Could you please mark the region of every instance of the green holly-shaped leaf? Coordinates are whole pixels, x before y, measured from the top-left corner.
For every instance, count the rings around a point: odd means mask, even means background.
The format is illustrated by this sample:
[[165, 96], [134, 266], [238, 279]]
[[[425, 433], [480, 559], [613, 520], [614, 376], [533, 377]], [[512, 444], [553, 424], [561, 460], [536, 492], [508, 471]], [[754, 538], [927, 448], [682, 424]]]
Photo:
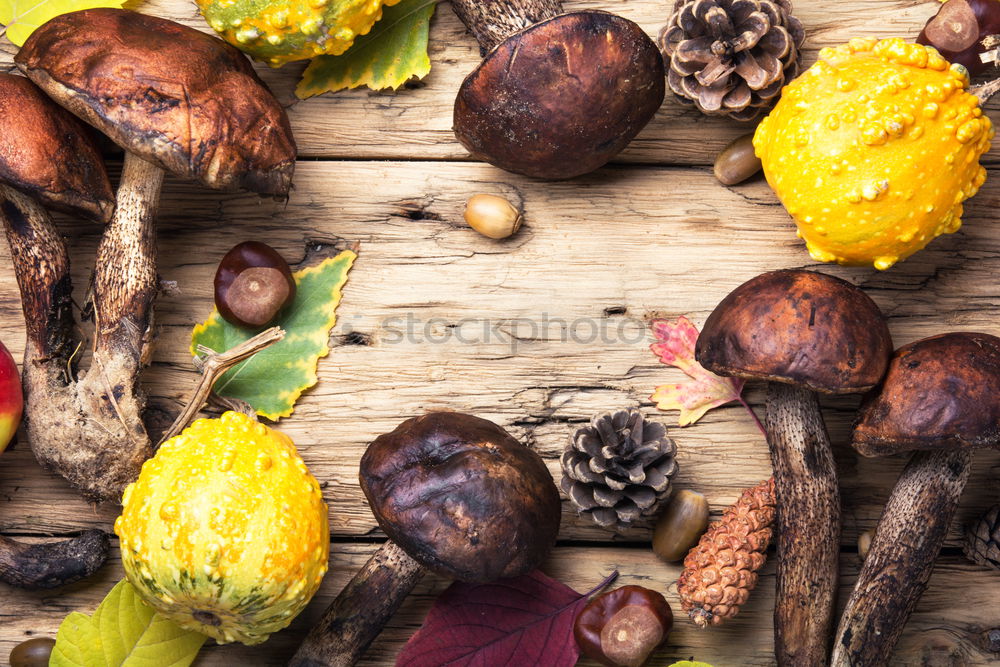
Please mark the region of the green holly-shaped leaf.
[[[261, 416], [274, 420], [291, 415], [296, 401], [303, 391], [317, 383], [317, 361], [329, 353], [328, 341], [330, 332], [336, 321], [335, 310], [341, 299], [341, 291], [356, 255], [353, 251], [344, 251], [338, 255], [293, 273], [297, 286], [295, 298], [275, 324], [286, 331], [283, 339], [230, 369], [215, 383], [214, 390], [219, 395], [245, 401]], [[217, 352], [223, 352], [252, 337], [257, 332], [226, 322], [215, 309], [205, 322], [195, 326], [192, 335], [191, 352], [197, 356], [199, 345]]]
[[49, 663], [50, 667], [186, 667], [192, 663], [206, 639], [205, 635], [184, 629], [160, 615], [144, 603], [136, 590], [124, 579], [112, 589], [91, 616], [76, 612], [69, 614], [60, 626]]
[[80, 10], [102, 7], [122, 8], [125, 0], [0, 0], [0, 25], [4, 26], [0, 34], [6, 33], [7, 38], [17, 46], [22, 46], [33, 31], [49, 20], [59, 15]]
[[340, 56], [316, 56], [305, 70], [296, 89], [296, 95], [302, 99], [325, 93], [363, 86], [376, 90], [397, 88], [413, 77], [420, 79], [429, 73], [431, 65], [427, 51], [429, 23], [435, 9], [436, 0], [403, 0], [397, 4], [383, 9], [383, 17], [368, 34], [357, 38], [353, 46]]

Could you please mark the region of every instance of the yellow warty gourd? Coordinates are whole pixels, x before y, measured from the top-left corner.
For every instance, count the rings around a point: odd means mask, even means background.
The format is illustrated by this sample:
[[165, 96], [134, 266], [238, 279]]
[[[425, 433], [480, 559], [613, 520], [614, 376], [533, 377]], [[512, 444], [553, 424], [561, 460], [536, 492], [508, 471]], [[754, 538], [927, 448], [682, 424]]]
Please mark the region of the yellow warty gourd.
[[237, 412], [227, 412], [218, 419], [201, 419], [160, 447], [156, 455], [143, 465], [140, 477], [124, 492], [122, 513], [114, 525], [121, 542], [122, 561], [129, 581], [153, 608], [183, 627], [206, 634], [221, 643], [237, 641], [249, 645], [265, 641], [270, 634], [287, 626], [315, 594], [327, 569], [329, 538], [327, 511], [319, 486], [287, 436]]
[[321, 55], [339, 55], [352, 46], [356, 37], [367, 34], [381, 17], [382, 7], [396, 4], [400, 0], [195, 0], [209, 25], [227, 41], [257, 59], [276, 67], [292, 61], [312, 58]]
[[837, 48], [824, 48], [817, 63], [786, 87], [776, 108], [759, 124], [753, 143], [768, 182], [793, 217], [813, 259], [852, 265], [869, 264], [883, 270], [916, 252], [940, 234], [955, 232], [961, 226], [962, 202], [977, 192], [987, 175], [978, 158], [989, 149], [994, 130], [975, 96], [966, 91], [969, 81], [964, 69], [951, 67], [933, 48], [893, 39], [855, 39]]

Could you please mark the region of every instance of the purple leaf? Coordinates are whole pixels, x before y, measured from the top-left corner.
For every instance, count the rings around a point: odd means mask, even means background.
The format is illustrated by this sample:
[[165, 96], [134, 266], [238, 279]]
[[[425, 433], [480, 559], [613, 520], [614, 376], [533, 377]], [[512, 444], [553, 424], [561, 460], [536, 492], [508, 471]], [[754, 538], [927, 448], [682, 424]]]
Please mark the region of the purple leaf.
[[613, 573], [594, 590], [582, 595], [537, 570], [524, 576], [485, 584], [454, 583], [442, 593], [429, 612], [422, 627], [409, 640], [397, 658], [396, 667], [498, 667], [504, 665], [551, 667], [573, 667], [580, 656], [573, 632], [575, 618], [590, 596], [615, 579], [618, 572]]

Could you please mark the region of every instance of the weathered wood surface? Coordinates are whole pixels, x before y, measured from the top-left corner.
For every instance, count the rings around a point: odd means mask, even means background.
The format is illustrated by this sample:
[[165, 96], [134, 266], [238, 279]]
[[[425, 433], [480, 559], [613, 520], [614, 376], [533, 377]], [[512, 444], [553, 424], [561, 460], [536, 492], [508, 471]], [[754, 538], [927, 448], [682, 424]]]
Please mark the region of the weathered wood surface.
[[[650, 667], [663, 667], [675, 661], [694, 658], [721, 667], [760, 667], [773, 664], [770, 614], [773, 605], [774, 562], [765, 565], [758, 587], [738, 616], [719, 627], [701, 631], [680, 612], [676, 588], [680, 567], [661, 563], [645, 549], [606, 548], [597, 562], [591, 549], [561, 546], [544, 570], [579, 591], [590, 590], [615, 568], [621, 573], [616, 585], [637, 584], [662, 591], [676, 614], [667, 647], [649, 662]], [[957, 556], [943, 556], [900, 641], [893, 667], [976, 667], [996, 664], [996, 653], [990, 653], [987, 632], [997, 625], [989, 623], [989, 609], [995, 610], [996, 574], [975, 568]], [[276, 666], [285, 664], [306, 632], [341, 587], [375, 549], [374, 545], [337, 544], [331, 560], [331, 570], [313, 602], [293, 624], [261, 646], [206, 646], [195, 666], [230, 665]], [[117, 556], [89, 582], [73, 585], [61, 594], [41, 593], [18, 595], [11, 603], [0, 606], [0, 656], [5, 656], [14, 644], [33, 635], [52, 635], [67, 612], [82, 610], [89, 614], [122, 573]], [[422, 621], [428, 607], [449, 582], [435, 576], [424, 577], [359, 664], [368, 667], [393, 664], [398, 651]], [[846, 600], [858, 568], [856, 554], [842, 555], [840, 600]], [[596, 667], [596, 662], [582, 660], [581, 665]]]
[[[649, 350], [644, 328], [651, 317], [687, 314], [698, 324], [728, 291], [755, 273], [778, 267], [811, 266], [785, 214], [762, 181], [729, 190], [718, 186], [707, 169], [618, 168], [572, 183], [544, 184], [508, 176], [505, 185], [488, 166], [463, 163], [369, 163], [300, 162], [296, 190], [286, 206], [245, 195], [221, 195], [171, 180], [167, 184], [158, 229], [161, 275], [180, 289], [158, 301], [159, 337], [153, 367], [144, 377], [155, 409], [174, 414], [197, 378], [187, 350], [191, 326], [211, 309], [211, 279], [219, 256], [242, 238], [262, 238], [296, 261], [304, 256], [307, 243], [360, 243], [360, 258], [345, 290], [331, 356], [320, 363], [320, 383], [282, 424], [327, 490], [334, 530], [341, 535], [367, 535], [376, 527], [357, 484], [357, 463], [366, 444], [404, 418], [433, 407], [467, 410], [498, 421], [537, 447], [558, 475], [558, 456], [573, 430], [597, 412], [628, 405], [646, 405], [648, 416], [675, 424], [676, 414], [657, 413], [648, 399], [656, 385], [684, 378], [680, 372], [659, 363]], [[991, 222], [1000, 194], [988, 187], [970, 204], [964, 229], [885, 274], [869, 269], [822, 267], [861, 283], [886, 311], [897, 344], [951, 329], [996, 331], [1000, 239]], [[677, 484], [706, 491], [717, 511], [770, 472], [766, 445], [739, 407], [715, 411], [694, 427], [675, 430], [681, 470]], [[61, 532], [87, 525], [109, 525], [117, 512], [113, 506], [92, 509], [60, 480], [37, 469], [26, 446], [17, 446], [0, 465], [0, 496], [8, 500], [0, 516], [0, 529]], [[872, 526], [905, 459], [863, 460], [845, 445], [857, 397], [825, 402], [842, 478], [847, 542], [852, 543], [858, 528]], [[525, 200], [527, 227], [507, 244], [483, 239], [463, 224], [460, 210], [469, 193], [506, 189]], [[995, 484], [1000, 454], [981, 452], [958, 520], [968, 520], [997, 500]], [[23, 344], [16, 283], [11, 272], [0, 273], [1, 338], [19, 355]], [[99, 231], [95, 225], [67, 223], [81, 302]], [[562, 538], [604, 541], [609, 535], [567, 511]], [[759, 404], [763, 394], [755, 388], [749, 398]], [[558, 320], [568, 323], [564, 341]], [[412, 319], [412, 334], [402, 332]]]
[[[888, 272], [816, 265], [806, 255], [787, 215], [763, 181], [723, 189], [706, 168], [722, 145], [748, 128], [726, 120], [702, 118], [669, 98], [653, 122], [610, 168], [569, 183], [537, 183], [470, 161], [450, 131], [453, 93], [478, 60], [478, 50], [446, 5], [441, 7], [432, 27], [432, 74], [414, 89], [387, 96], [357, 91], [300, 102], [292, 94], [301, 65], [261, 73], [288, 106], [303, 158], [296, 173], [296, 189], [287, 205], [261, 201], [252, 196], [214, 193], [168, 178], [158, 229], [161, 275], [178, 286], [158, 301], [158, 348], [144, 380], [155, 420], [166, 425], [197, 378], [187, 351], [190, 330], [211, 308], [211, 278], [220, 255], [238, 241], [255, 238], [269, 242], [295, 261], [332, 248], [360, 243], [360, 256], [345, 291], [330, 355], [320, 366], [320, 383], [282, 424], [326, 489], [335, 541], [332, 571], [320, 596], [293, 628], [262, 647], [211, 649], [198, 664], [279, 664], [372, 547], [359, 539], [380, 536], [356, 483], [359, 456], [370, 439], [425, 409], [452, 408], [495, 419], [538, 450], [558, 477], [558, 455], [572, 432], [597, 412], [638, 404], [648, 416], [672, 425], [677, 415], [658, 412], [648, 399], [656, 385], [685, 379], [681, 372], [658, 363], [648, 350], [648, 320], [686, 314], [699, 325], [727, 291], [761, 271], [785, 267], [820, 268], [862, 285], [887, 313], [896, 344], [952, 329], [1000, 333], [1000, 234], [993, 221], [1000, 204], [1000, 170], [968, 205], [964, 228]], [[980, 452], [947, 543], [949, 548], [904, 636], [896, 658], [899, 665], [985, 665], [1000, 658], [985, 649], [981, 632], [1000, 626], [997, 575], [967, 566], [955, 550], [961, 526], [998, 501], [999, 452]], [[770, 475], [766, 445], [739, 407], [713, 411], [695, 427], [674, 430], [681, 469], [675, 484], [706, 492], [716, 515], [746, 487]], [[0, 466], [0, 532], [17, 535], [59, 534], [90, 526], [111, 527], [117, 508], [88, 506], [59, 479], [41, 470], [23, 442], [3, 455]], [[614, 566], [623, 571], [622, 583], [643, 583], [666, 591], [679, 612], [673, 585], [678, 570], [658, 563], [648, 550], [649, 529], [616, 538], [577, 518], [567, 504], [559, 548], [546, 568], [579, 590], [588, 589]], [[859, 531], [873, 527], [905, 458], [863, 460], [845, 445], [857, 397], [823, 400], [840, 473], [845, 525], [842, 600], [857, 569], [850, 551]], [[861, 35], [915, 34], [937, 3], [876, 0], [798, 1], [797, 12], [809, 31], [806, 63], [814, 61], [818, 48]], [[681, 621], [658, 665], [693, 656], [721, 667], [770, 664], [773, 569], [770, 564], [754, 600], [732, 626], [703, 634]], [[116, 561], [97, 579], [61, 592], [30, 594], [0, 588], [0, 662], [27, 631], [50, 635], [68, 610], [90, 610], [121, 572]], [[500, 191], [525, 203], [526, 227], [509, 242], [490, 242], [463, 226], [460, 209], [469, 194]], [[368, 664], [389, 664], [445, 583], [430, 578], [417, 591], [368, 658]], [[0, 243], [0, 337], [18, 358], [23, 348], [22, 320], [7, 248]], [[100, 229], [62, 219], [71, 246], [78, 299], [82, 303]], [[620, 0], [597, 3], [567, 2], [567, 8], [599, 7], [633, 18], [655, 36], [671, 0]], [[205, 28], [190, 2], [155, 0], [142, 9]], [[8, 68], [14, 48], [1, 42], [0, 69]], [[752, 386], [747, 396], [758, 408], [764, 394]]]
[[[293, 95], [303, 64], [292, 64], [278, 70], [262, 69], [262, 76], [288, 108], [302, 156], [355, 159], [469, 159], [451, 132], [453, 101], [461, 81], [480, 61], [478, 45], [445, 2], [437, 11], [431, 37], [432, 73], [415, 89], [387, 95], [361, 90], [301, 101]], [[937, 5], [936, 0], [797, 0], [794, 11], [808, 30], [802, 59], [808, 65], [815, 61], [818, 49], [857, 37], [915, 36]], [[710, 164], [721, 148], [733, 138], [750, 130], [749, 126], [725, 119], [707, 118], [675, 101], [670, 94], [655, 118], [616, 160], [644, 164]], [[673, 6], [673, 0], [570, 0], [564, 3], [566, 10], [599, 9], [615, 12], [640, 24], [654, 39]], [[207, 31], [194, 3], [181, 0], [154, 0], [135, 5], [144, 12], [164, 16]], [[0, 55], [0, 68], [9, 64], [15, 48], [5, 42], [6, 47]], [[1000, 147], [995, 147], [988, 157], [992, 162], [1000, 158]], [[1000, 101], [994, 101], [989, 108], [1000, 109]]]

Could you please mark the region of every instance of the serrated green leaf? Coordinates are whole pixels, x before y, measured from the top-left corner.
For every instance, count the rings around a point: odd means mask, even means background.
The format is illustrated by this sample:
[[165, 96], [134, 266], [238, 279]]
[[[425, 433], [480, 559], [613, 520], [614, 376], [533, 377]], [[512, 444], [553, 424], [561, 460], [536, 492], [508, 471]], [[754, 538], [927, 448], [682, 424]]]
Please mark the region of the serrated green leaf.
[[115, 585], [91, 616], [76, 612], [69, 614], [60, 626], [50, 661], [50, 667], [188, 667], [193, 661], [207, 637], [199, 633], [185, 630], [157, 613], [145, 603], [129, 583], [124, 580]]
[[[291, 415], [296, 401], [303, 391], [317, 383], [316, 369], [319, 359], [329, 353], [328, 341], [330, 332], [336, 321], [335, 311], [341, 297], [341, 291], [356, 255], [353, 251], [344, 251], [315, 265], [293, 273], [297, 285], [296, 296], [281, 318], [273, 323], [286, 331], [284, 339], [259, 352], [226, 372], [216, 383], [214, 389], [218, 395], [244, 400], [261, 416], [274, 420]], [[196, 354], [199, 345], [217, 352], [223, 352], [252, 337], [256, 332], [231, 324], [223, 319], [215, 309], [204, 323], [196, 325], [192, 333], [191, 353]]]
[[436, 0], [403, 0], [396, 5], [384, 7], [382, 18], [368, 34], [357, 38], [353, 46], [340, 56], [321, 56], [314, 58], [304, 72], [296, 90], [297, 97], [304, 99], [324, 93], [365, 86], [375, 90], [396, 89], [412, 77], [422, 78], [430, 72], [431, 64], [427, 52], [429, 23], [436, 7]]
[[4, 26], [8, 40], [21, 47], [33, 31], [46, 22], [56, 16], [74, 11], [102, 7], [110, 7], [121, 8], [126, 0], [0, 0], [0, 25]]

